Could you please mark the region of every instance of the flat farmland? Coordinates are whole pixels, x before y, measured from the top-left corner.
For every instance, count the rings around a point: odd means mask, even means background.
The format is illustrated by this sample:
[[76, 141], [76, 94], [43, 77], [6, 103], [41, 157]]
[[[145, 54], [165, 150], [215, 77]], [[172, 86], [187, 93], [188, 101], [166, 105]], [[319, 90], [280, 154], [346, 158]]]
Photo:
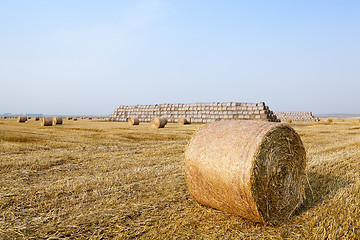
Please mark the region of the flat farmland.
[[277, 226], [265, 226], [196, 203], [188, 192], [183, 169], [183, 156], [185, 147], [192, 136], [202, 125], [189, 125], [167, 124], [164, 129], [151, 129], [147, 123], [142, 123], [138, 126], [131, 126], [127, 123], [83, 120], [76, 121], [64, 120], [63, 124], [49, 127], [43, 127], [32, 119], [24, 123], [17, 123], [15, 119], [0, 119], [0, 239], [181, 239], [360, 239], [360, 124], [358, 120], [348, 119], [327, 125], [323, 123], [292, 123], [291, 125], [300, 135], [307, 152], [307, 174], [306, 197], [302, 205], [289, 220]]

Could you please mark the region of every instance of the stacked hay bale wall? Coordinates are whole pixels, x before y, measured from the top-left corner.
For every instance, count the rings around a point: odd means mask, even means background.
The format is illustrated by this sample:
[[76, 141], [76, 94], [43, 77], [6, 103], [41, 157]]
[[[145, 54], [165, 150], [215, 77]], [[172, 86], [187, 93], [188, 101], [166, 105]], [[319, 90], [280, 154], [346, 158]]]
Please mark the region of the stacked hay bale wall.
[[277, 119], [281, 120], [279, 121], [284, 121], [287, 119], [289, 119], [293, 121], [312, 121], [313, 118], [314, 120], [314, 115], [313, 117], [312, 112], [275, 112], [274, 114], [276, 115]]
[[177, 123], [180, 118], [187, 118], [191, 119], [191, 123], [205, 123], [223, 120], [231, 120], [235, 119], [240, 120], [265, 120], [275, 122], [279, 121], [274, 114], [264, 102], [256, 103], [223, 102], [225, 103], [215, 102], [210, 103], [177, 104], [136, 105], [134, 106], [119, 106], [108, 118], [109, 121], [120, 121], [125, 122], [130, 117], [134, 116], [138, 117], [140, 122], [150, 122], [153, 117], [163, 117], [167, 118], [169, 123]]

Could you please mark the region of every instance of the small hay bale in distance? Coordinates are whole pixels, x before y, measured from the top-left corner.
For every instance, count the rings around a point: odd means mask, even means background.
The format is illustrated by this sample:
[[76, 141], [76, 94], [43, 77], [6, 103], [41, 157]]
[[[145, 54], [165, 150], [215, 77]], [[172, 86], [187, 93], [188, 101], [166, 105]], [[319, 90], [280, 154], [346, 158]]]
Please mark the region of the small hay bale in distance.
[[329, 125], [333, 123], [333, 120], [331, 119], [327, 119], [324, 123], [325, 125]]
[[73, 121], [77, 121], [78, 119], [79, 118], [75, 117], [74, 116]]
[[298, 134], [289, 125], [271, 122], [249, 120], [243, 121], [232, 120], [215, 122], [206, 125], [193, 136], [185, 150], [185, 177], [188, 188], [194, 199], [201, 204], [229, 213], [235, 214], [250, 220], [267, 224], [277, 224], [289, 218], [303, 200], [306, 177], [305, 173], [306, 161], [306, 153], [302, 142]]
[[34, 120], [37, 121], [41, 120], [40, 119], [40, 117], [36, 116]]
[[17, 119], [18, 124], [19, 123], [23, 123], [27, 121], [28, 118], [25, 116], [18, 116]]
[[41, 126], [52, 126], [53, 124], [53, 117], [41, 117], [40, 123], [41, 121]]
[[129, 119], [128, 117], [128, 122], [131, 126], [135, 125], [139, 125], [140, 122], [138, 117], [130, 117]]
[[157, 118], [159, 117], [154, 117], [150, 122], [150, 126], [155, 129], [162, 128], [164, 128], [167, 123], [167, 118], [163, 117]]
[[293, 121], [289, 118], [286, 118], [284, 122], [288, 124], [291, 124], [292, 122]]
[[62, 117], [54, 117], [52, 118], [53, 124], [54, 125], [60, 125], [64, 122], [63, 121]]
[[187, 117], [183, 118], [179, 118], [178, 120], [178, 124], [183, 125], [188, 124], [192, 123], [191, 122], [190, 118], [185, 118]]

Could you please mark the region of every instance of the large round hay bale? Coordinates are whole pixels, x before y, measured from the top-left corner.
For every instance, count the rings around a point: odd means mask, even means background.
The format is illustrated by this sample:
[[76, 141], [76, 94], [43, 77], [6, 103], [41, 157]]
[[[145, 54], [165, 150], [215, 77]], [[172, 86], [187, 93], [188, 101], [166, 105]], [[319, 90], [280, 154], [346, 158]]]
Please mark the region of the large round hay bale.
[[191, 122], [190, 118], [186, 117], [182, 117], [184, 118], [179, 118], [178, 120], [178, 124], [183, 125], [188, 124], [192, 123]]
[[53, 124], [53, 117], [41, 117], [40, 123], [41, 121], [41, 126], [52, 126]]
[[206, 125], [194, 135], [185, 150], [185, 177], [190, 193], [199, 203], [258, 222], [276, 224], [289, 218], [302, 201], [304, 193], [306, 158], [306, 153], [302, 142], [299, 136], [289, 125], [270, 122], [249, 120], [245, 121], [230, 120], [232, 121], [218, 121]]
[[164, 128], [167, 123], [167, 118], [163, 117], [159, 118], [158, 117], [154, 117], [150, 122], [151, 127], [156, 129], [159, 128]]
[[62, 117], [54, 117], [52, 118], [53, 124], [54, 125], [59, 125], [63, 123], [63, 121]]
[[138, 117], [131, 117], [127, 119], [129, 120], [128, 121], [131, 126], [135, 125], [139, 125], [139, 121], [140, 122]]
[[28, 118], [25, 116], [18, 116], [17, 119], [18, 124], [19, 123], [23, 123], [27, 121]]

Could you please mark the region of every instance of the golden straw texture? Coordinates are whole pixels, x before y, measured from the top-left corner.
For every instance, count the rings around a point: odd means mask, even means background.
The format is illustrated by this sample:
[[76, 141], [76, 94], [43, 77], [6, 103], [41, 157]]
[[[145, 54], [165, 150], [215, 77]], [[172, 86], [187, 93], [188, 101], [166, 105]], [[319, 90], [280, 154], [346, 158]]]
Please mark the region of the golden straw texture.
[[53, 118], [51, 117], [41, 117], [41, 126], [52, 126], [53, 124]]
[[306, 157], [306, 153], [299, 135], [289, 125], [260, 121], [240, 121], [216, 122], [206, 125], [194, 135], [185, 150], [185, 177], [190, 193], [199, 203], [258, 222], [275, 224], [289, 218], [302, 201], [304, 193]]
[[150, 121], [150, 125], [151, 127], [156, 129], [159, 128], [164, 128], [167, 123], [167, 118], [162, 117], [160, 118], [154, 117], [156, 118], [154, 118]]
[[130, 117], [128, 120], [128, 121], [131, 126], [135, 125], [139, 125], [139, 121], [140, 123], [139, 118], [135, 117]]

